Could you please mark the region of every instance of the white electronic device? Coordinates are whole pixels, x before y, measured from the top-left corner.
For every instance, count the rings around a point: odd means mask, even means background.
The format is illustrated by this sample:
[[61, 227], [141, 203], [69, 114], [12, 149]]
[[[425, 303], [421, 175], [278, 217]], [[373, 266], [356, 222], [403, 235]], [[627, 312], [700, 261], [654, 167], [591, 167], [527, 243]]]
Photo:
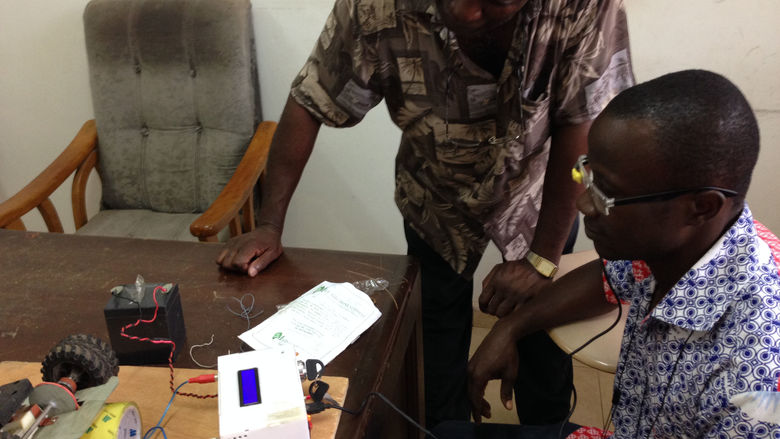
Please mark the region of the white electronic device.
[[294, 350], [268, 349], [228, 355], [218, 357], [218, 394], [220, 439], [284, 438], [295, 439], [309, 439], [308, 422], [302, 386]]

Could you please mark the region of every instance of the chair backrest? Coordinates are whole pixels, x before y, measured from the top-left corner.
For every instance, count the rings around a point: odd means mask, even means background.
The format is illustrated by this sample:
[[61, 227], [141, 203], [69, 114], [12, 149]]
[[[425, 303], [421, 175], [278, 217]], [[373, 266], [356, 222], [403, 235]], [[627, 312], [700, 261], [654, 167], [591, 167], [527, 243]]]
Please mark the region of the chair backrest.
[[246, 0], [92, 0], [86, 7], [83, 17], [93, 102], [99, 142], [99, 173], [103, 184], [102, 207], [109, 209], [149, 209], [162, 212], [202, 212], [215, 199], [238, 165], [261, 117], [250, 2]]

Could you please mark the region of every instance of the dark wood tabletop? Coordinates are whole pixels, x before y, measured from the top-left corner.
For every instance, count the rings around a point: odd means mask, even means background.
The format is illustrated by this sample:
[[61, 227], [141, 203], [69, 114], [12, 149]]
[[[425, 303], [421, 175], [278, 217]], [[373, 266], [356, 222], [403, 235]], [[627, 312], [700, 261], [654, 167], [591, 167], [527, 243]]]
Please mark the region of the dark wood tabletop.
[[[138, 273], [149, 283], [177, 283], [180, 291], [187, 339], [175, 363], [175, 367], [198, 367], [189, 354], [190, 346], [209, 342], [213, 333], [214, 344], [194, 350], [195, 360], [202, 364], [216, 364], [216, 356], [239, 351], [242, 343], [236, 336], [248, 329], [247, 320], [230, 312], [227, 307], [240, 311], [237, 299], [250, 292], [254, 297], [254, 313], [263, 308], [264, 313], [251, 321], [253, 327], [275, 312], [277, 305], [288, 303], [322, 281], [350, 282], [374, 278], [387, 279], [390, 288], [370, 294], [382, 315], [379, 320], [327, 366], [327, 375], [349, 377], [350, 383], [344, 407], [357, 409], [370, 392], [382, 392], [417, 420], [423, 419], [422, 363], [420, 321], [419, 268], [408, 256], [290, 248], [274, 263], [254, 278], [220, 269], [214, 262], [223, 245], [202, 243], [98, 237], [0, 230], [0, 360], [41, 361], [48, 351], [63, 338], [74, 333], [89, 333], [109, 341], [104, 312], [112, 287], [134, 283]], [[360, 416], [342, 414], [337, 438], [376, 437], [416, 437], [419, 433], [382, 402], [373, 397]]]

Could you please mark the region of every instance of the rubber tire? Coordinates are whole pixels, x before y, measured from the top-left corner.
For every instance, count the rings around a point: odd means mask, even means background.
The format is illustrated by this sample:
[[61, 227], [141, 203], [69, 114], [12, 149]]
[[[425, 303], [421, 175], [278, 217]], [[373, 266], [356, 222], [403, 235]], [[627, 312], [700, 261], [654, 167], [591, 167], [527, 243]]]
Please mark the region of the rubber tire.
[[102, 351], [97, 348], [89, 348], [77, 343], [63, 342], [51, 349], [43, 361], [41, 370], [43, 381], [56, 382], [62, 378], [73, 375], [78, 389], [85, 389], [106, 383], [113, 374], [111, 367], [103, 358]]
[[[118, 375], [113, 371], [114, 367], [111, 363], [109, 357], [107, 357], [105, 353], [100, 346], [83, 341], [72, 340], [63, 341], [65, 345], [74, 346], [80, 346], [84, 349], [91, 352], [102, 364], [100, 367], [101, 370], [105, 369], [109, 371], [109, 379], [111, 375]], [[64, 344], [61, 341], [60, 344]]]
[[103, 359], [110, 367], [113, 375], [117, 377], [119, 370], [119, 362], [116, 354], [108, 343], [101, 339], [93, 335], [87, 334], [73, 334], [66, 337], [58, 343], [71, 343], [80, 344], [86, 348], [95, 347], [100, 351], [97, 353], [102, 353]]

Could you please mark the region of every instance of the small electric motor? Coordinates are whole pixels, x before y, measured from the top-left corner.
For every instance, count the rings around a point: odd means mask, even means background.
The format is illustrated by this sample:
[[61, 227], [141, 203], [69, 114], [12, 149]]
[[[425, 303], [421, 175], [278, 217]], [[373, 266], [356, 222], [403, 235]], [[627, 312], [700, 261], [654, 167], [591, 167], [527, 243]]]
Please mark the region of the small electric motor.
[[83, 334], [74, 334], [63, 339], [49, 351], [43, 361], [41, 370], [43, 382], [33, 388], [28, 394], [25, 405], [19, 408], [12, 420], [0, 429], [0, 433], [10, 437], [31, 438], [40, 427], [60, 415], [79, 409], [79, 403], [75, 395], [77, 390], [103, 385], [112, 377], [118, 375], [119, 367], [117, 357], [108, 344], [95, 336]]

